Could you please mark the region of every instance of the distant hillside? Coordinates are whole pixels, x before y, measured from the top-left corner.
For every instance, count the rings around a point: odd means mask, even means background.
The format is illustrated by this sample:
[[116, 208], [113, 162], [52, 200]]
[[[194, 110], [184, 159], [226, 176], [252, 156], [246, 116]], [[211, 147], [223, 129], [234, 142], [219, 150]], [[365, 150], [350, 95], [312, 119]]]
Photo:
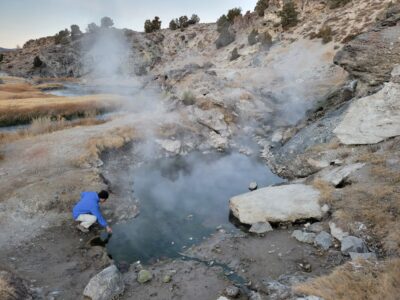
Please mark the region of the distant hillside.
[[9, 49], [0, 47], [0, 53], [10, 51], [16, 50], [14, 49]]

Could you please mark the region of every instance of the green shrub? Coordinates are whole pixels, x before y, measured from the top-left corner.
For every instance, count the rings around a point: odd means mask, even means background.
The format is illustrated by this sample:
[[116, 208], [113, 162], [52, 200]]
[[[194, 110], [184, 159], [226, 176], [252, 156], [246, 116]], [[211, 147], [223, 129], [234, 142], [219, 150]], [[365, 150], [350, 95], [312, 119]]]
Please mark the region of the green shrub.
[[173, 30], [177, 30], [179, 28], [177, 23], [176, 20], [175, 21], [174, 19], [170, 21], [169, 25], [169, 29]]
[[284, 29], [295, 26], [298, 22], [298, 13], [296, 9], [296, 7], [293, 1], [289, 1], [284, 4], [282, 10], [278, 13], [281, 18], [281, 24]]
[[0, 53], [0, 64], [4, 59], [4, 54]]
[[59, 31], [60, 32], [55, 35], [55, 44], [63, 44], [68, 42], [68, 38], [70, 34], [69, 30], [67, 29]]
[[241, 12], [241, 8], [233, 8], [228, 11], [227, 16], [226, 16], [230, 24], [233, 24], [236, 17], [241, 16], [242, 16]]
[[70, 26], [71, 30], [71, 37], [74, 41], [75, 40], [82, 36], [82, 33], [78, 25], [72, 25]]
[[341, 7], [345, 5], [350, 2], [352, 1], [350, 0], [328, 0], [328, 4], [330, 9], [333, 9]]
[[216, 25], [217, 23], [217, 31], [220, 33], [230, 26], [230, 23], [226, 15], [224, 14], [218, 19]]
[[272, 36], [268, 33], [270, 32], [263, 32], [258, 35], [258, 38], [261, 44], [264, 49], [269, 49], [272, 45]]
[[184, 92], [181, 99], [184, 105], [193, 105], [195, 103], [196, 99], [195, 95], [190, 91], [188, 90]]
[[188, 22], [190, 26], [191, 25], [198, 24], [200, 21], [200, 19], [198, 15], [194, 14], [192, 14], [192, 15]]
[[319, 31], [317, 35], [317, 37], [322, 39], [322, 43], [325, 44], [331, 42], [333, 38], [333, 34], [332, 29], [331, 27], [326, 25], [327, 26], [323, 26]]
[[187, 28], [189, 25], [189, 18], [185, 15], [180, 17], [179, 17], [178, 21], [179, 21], [178, 25], [180, 29]]
[[232, 51], [230, 57], [230, 61], [233, 61], [239, 58], [240, 56], [239, 52], [238, 54], [238, 49], [235, 47]]
[[109, 17], [106, 17], [106, 16], [101, 19], [101, 27], [104, 28], [109, 28], [113, 26], [114, 24], [113, 20]]
[[98, 31], [99, 30], [99, 26], [93, 22], [89, 24], [88, 25], [86, 31], [86, 32], [90, 33], [94, 33]]
[[157, 31], [161, 29], [161, 23], [162, 23], [159, 17], [157, 16], [152, 20], [146, 20], [144, 24], [144, 28], [146, 33], [149, 33]]
[[153, 32], [153, 26], [151, 20], [147, 19], [144, 24], [144, 29], [146, 33], [150, 33]]
[[42, 66], [43, 65], [43, 61], [41, 60], [39, 56], [35, 56], [33, 63], [33, 66], [36, 68], [38, 68]]
[[190, 19], [185, 15], [178, 18], [179, 19], [174, 19], [170, 21], [169, 26], [170, 29], [173, 30], [182, 29], [186, 28], [190, 25], [192, 25], [196, 24], [200, 22], [200, 18], [195, 14], [193, 14]]
[[159, 17], [157, 16], [152, 20], [153, 30], [156, 31], [161, 29], [161, 25], [162, 23]]
[[248, 42], [250, 46], [255, 45], [258, 41], [258, 31], [255, 29], [254, 28], [248, 36]]
[[265, 13], [265, 11], [269, 6], [269, 0], [258, 0], [257, 5], [256, 3], [255, 9], [254, 9], [258, 16], [263, 17]]

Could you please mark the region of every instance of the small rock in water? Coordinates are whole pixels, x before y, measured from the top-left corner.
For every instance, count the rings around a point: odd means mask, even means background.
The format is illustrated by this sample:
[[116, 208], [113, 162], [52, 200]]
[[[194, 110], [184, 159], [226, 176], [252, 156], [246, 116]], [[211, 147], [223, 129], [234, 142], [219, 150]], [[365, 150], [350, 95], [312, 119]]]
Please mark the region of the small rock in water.
[[296, 238], [298, 241], [311, 244], [314, 243], [314, 240], [316, 236], [315, 233], [312, 233], [304, 232], [300, 230], [296, 230], [292, 232], [292, 237]]
[[325, 250], [327, 250], [332, 246], [333, 242], [332, 236], [328, 233], [324, 231], [321, 231], [315, 238], [315, 242], [314, 240], [315, 245]]
[[357, 237], [353, 236], [348, 236], [343, 238], [341, 248], [341, 252], [345, 255], [349, 255], [350, 252], [363, 253], [369, 253], [368, 249], [363, 240]]
[[137, 281], [142, 284], [147, 282], [151, 280], [152, 278], [152, 273], [151, 275], [150, 271], [146, 270], [141, 270], [138, 274]]
[[262, 234], [268, 232], [273, 231], [273, 229], [269, 222], [258, 222], [254, 224], [253, 223], [249, 231], [249, 232], [253, 233]]
[[221, 296], [216, 300], [229, 300], [229, 299], [223, 296]]
[[239, 295], [240, 291], [238, 287], [234, 286], [228, 286], [225, 290], [225, 294], [226, 296], [235, 298]]
[[258, 186], [257, 182], [251, 182], [249, 185], [248, 189], [251, 191], [253, 191], [257, 189], [258, 187]]

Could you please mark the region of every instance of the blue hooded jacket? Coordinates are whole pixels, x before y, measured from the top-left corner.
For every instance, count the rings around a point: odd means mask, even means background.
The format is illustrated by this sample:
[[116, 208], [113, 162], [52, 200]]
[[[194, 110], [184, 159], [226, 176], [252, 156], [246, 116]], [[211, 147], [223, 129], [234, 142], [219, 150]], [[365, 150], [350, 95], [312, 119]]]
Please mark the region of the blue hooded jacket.
[[100, 200], [97, 193], [95, 192], [82, 192], [80, 201], [74, 206], [72, 214], [75, 221], [77, 219], [79, 215], [84, 214], [90, 214], [96, 216], [97, 218], [98, 223], [103, 227], [107, 227], [108, 225], [106, 221], [103, 217], [100, 210], [99, 203]]

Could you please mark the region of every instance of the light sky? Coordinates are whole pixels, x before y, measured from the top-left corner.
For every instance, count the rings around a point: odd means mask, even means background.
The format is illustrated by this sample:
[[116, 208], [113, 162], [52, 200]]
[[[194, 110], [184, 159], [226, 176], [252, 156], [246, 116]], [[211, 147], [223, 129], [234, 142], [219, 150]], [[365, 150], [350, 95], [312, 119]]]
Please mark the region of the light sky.
[[200, 16], [201, 22], [215, 22], [217, 18], [231, 8], [236, 7], [241, 7], [243, 11], [253, 10], [257, 0], [208, 0], [198, 1], [176, 0], [54, 0], [0, 0], [0, 47], [9, 48], [15, 48], [17, 44], [21, 46], [29, 39], [52, 35], [65, 28], [69, 28], [71, 24], [80, 25], [82, 32], [91, 21], [99, 24], [101, 17], [108, 16], [112, 18], [117, 28], [127, 28], [139, 31], [143, 31], [144, 20], [153, 18], [156, 14], [162, 21], [162, 28], [167, 27], [171, 19], [184, 15], [190, 16], [194, 13]]

